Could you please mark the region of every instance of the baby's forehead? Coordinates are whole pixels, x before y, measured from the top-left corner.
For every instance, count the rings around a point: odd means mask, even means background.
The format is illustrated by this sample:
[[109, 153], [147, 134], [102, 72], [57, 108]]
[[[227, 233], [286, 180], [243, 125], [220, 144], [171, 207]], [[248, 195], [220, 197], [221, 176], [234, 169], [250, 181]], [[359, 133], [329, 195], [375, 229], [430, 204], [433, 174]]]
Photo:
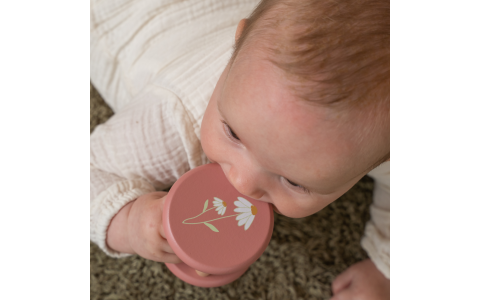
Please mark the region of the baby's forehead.
[[271, 122], [275, 120], [282, 124], [288, 124], [292, 129], [296, 128], [316, 134], [320, 131], [331, 130], [343, 135], [354, 134], [369, 126], [369, 122], [377, 117], [371, 108], [359, 110], [354, 107], [342, 106], [327, 106], [305, 99], [298, 95], [292, 85], [301, 84], [288, 78], [283, 71], [262, 56], [256, 55], [251, 55], [235, 62], [231, 68], [223, 91], [227, 101], [221, 105], [236, 105], [237, 114], [246, 116], [256, 111], [261, 112], [266, 122]]
[[294, 126], [298, 126], [302, 124], [312, 124], [312, 126], [318, 126], [314, 123], [323, 122], [322, 126], [333, 126], [338, 127], [340, 122], [344, 122], [348, 111], [343, 111], [332, 109], [304, 99], [300, 95], [295, 88], [295, 84], [302, 88], [302, 82], [293, 81], [279, 68], [268, 59], [268, 53], [260, 53], [253, 51], [247, 51], [237, 58], [231, 66], [222, 93], [226, 101], [223, 101], [219, 104], [224, 106], [237, 105], [237, 114], [248, 114], [252, 111], [263, 111], [265, 114], [270, 113], [272, 118], [280, 118]]
[[[248, 120], [248, 122], [241, 122], [241, 126], [245, 127], [244, 131], [253, 131], [261, 135], [265, 131], [272, 136], [285, 138], [285, 136], [304, 137], [302, 144], [309, 145], [315, 141], [313, 137], [326, 134], [334, 131], [340, 135], [338, 130], [345, 119], [341, 113], [300, 99], [294, 94], [280, 71], [273, 65], [267, 61], [257, 58], [250, 58], [233, 65], [231, 69], [218, 104], [220, 109], [236, 120]], [[306, 137], [312, 137], [308, 142]], [[235, 127], [236, 123], [231, 125]]]
[[[379, 126], [373, 123], [379, 123], [382, 127], [389, 121], [389, 110], [388, 101], [379, 104], [384, 106], [380, 109], [374, 105], [357, 106], [354, 101], [344, 101], [332, 104], [312, 100], [304, 96], [305, 92], [312, 91], [319, 89], [318, 85], [313, 87], [310, 81], [305, 82], [300, 78], [292, 78], [288, 73], [273, 63], [270, 58], [276, 55], [272, 52], [264, 50], [262, 46], [257, 49], [251, 48], [241, 54], [230, 68], [228, 85], [231, 85], [234, 99], [241, 99], [248, 104], [248, 99], [254, 99], [254, 105], [250, 108], [255, 109], [271, 110], [277, 113], [283, 112], [282, 116], [286, 122], [296, 126], [305, 125], [310, 126], [311, 131], [315, 132], [315, 127], [324, 129], [329, 128], [342, 129], [343, 133], [357, 136], [361, 136], [372, 127]], [[281, 116], [275, 113], [272, 117]]]

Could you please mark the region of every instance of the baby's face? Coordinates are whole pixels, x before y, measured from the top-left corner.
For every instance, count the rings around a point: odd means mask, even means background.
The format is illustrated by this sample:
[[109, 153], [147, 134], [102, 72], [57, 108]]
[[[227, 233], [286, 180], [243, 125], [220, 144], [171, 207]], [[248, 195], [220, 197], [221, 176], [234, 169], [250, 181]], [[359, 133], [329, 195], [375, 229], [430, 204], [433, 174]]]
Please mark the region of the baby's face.
[[[252, 198], [271, 203], [276, 211], [289, 217], [298, 218], [307, 216], [317, 212], [341, 196], [376, 165], [384, 154], [376, 152], [378, 141], [354, 139], [358, 126], [347, 126], [340, 122], [340, 116], [327, 109], [296, 99], [281, 72], [269, 62], [253, 55], [226, 67], [217, 84], [202, 121], [201, 136], [202, 147], [210, 161], [220, 164], [227, 178], [239, 192]], [[351, 115], [350, 120], [359, 116]]]

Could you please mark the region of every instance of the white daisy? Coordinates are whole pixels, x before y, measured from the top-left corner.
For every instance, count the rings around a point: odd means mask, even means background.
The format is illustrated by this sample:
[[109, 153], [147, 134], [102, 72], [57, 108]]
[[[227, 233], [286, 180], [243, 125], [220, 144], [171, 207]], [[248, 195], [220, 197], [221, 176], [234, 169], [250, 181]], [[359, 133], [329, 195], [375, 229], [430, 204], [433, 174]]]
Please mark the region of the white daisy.
[[248, 201], [242, 197], [238, 197], [236, 198], [240, 201], [235, 201], [234, 204], [238, 207], [233, 210], [236, 212], [240, 212], [243, 214], [238, 215], [235, 220], [239, 220], [238, 225], [239, 226], [245, 225], [244, 229], [246, 230], [249, 228], [253, 221], [257, 212], [257, 208]]
[[214, 197], [213, 205], [218, 208], [214, 209], [217, 211], [219, 215], [224, 215], [227, 206], [226, 202], [216, 197]]

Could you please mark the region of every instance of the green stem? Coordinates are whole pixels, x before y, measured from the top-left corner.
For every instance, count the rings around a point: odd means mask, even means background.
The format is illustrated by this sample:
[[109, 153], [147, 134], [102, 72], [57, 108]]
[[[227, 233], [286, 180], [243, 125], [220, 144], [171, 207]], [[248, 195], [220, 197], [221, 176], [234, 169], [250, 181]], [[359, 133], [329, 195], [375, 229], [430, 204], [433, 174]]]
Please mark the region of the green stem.
[[214, 207], [211, 208], [206, 210], [198, 215], [197, 216], [186, 219], [181, 223], [186, 224], [190, 224], [188, 223], [184, 223], [185, 221], [196, 218], [197, 217], [210, 210], [216, 208]]
[[[240, 214], [233, 215], [222, 217], [215, 219], [202, 222], [192, 223], [183, 223], [187, 220], [190, 220], [188, 219], [185, 220], [181, 223], [186, 224], [198, 224], [207, 223], [217, 220], [226, 218], [231, 217], [237, 216], [243, 213], [238, 213]], [[190, 219], [192, 219], [191, 217]]]

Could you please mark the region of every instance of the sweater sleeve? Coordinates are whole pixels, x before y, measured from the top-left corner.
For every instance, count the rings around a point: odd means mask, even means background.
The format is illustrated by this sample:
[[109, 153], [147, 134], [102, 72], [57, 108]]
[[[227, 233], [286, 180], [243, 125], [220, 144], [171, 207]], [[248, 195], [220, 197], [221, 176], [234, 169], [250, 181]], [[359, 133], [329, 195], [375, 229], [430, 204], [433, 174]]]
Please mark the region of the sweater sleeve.
[[171, 185], [188, 170], [207, 162], [206, 158], [202, 150], [199, 138], [195, 135], [194, 128], [197, 122], [192, 121], [179, 98], [168, 90], [156, 87], [152, 87], [123, 108], [104, 124], [97, 126], [91, 136], [91, 157], [90, 161], [91, 203], [90, 220], [91, 240], [95, 243], [110, 256], [121, 257], [126, 255], [114, 251], [106, 245], [106, 234], [111, 220], [122, 207], [142, 195], [158, 190], [162, 190]]
[[378, 269], [388, 278], [390, 278], [390, 162], [388, 161], [371, 171], [368, 175], [372, 177], [374, 180], [373, 202], [370, 208], [371, 219], [366, 223], [365, 234], [362, 239], [361, 244]]

